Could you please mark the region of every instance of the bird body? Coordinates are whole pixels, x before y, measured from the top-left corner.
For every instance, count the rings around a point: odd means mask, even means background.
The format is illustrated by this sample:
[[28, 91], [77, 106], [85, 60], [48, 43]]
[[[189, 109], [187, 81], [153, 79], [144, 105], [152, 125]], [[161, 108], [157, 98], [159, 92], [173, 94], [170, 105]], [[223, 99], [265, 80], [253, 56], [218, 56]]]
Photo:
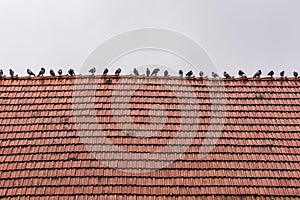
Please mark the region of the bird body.
[[121, 72], [121, 68], [119, 68], [115, 71], [115, 75], [119, 76]]
[[4, 70], [0, 69], [0, 77], [4, 76], [3, 75], [3, 71]]
[[50, 71], [50, 75], [53, 76], [55, 76], [55, 74], [54, 70], [51, 69]]
[[149, 69], [150, 68], [146, 68], [146, 75], [149, 76], [150, 76], [150, 72], [151, 73]]
[[156, 77], [157, 75], [160, 70], [159, 68], [156, 68], [152, 71], [151, 76], [155, 75]]
[[232, 77], [228, 74], [230, 73], [227, 73], [225, 70], [223, 74], [225, 78], [230, 78]]
[[259, 70], [254, 74], [253, 78], [257, 78], [256, 77], [260, 78], [260, 77], [262, 73], [262, 72], [263, 71]]
[[298, 76], [298, 72], [294, 71], [293, 74], [296, 79]]
[[204, 76], [204, 72], [202, 71], [200, 71], [199, 74], [200, 77], [203, 77]]
[[134, 75], [139, 76], [139, 73], [137, 69], [135, 67], [133, 71]]
[[90, 74], [91, 72], [93, 76], [94, 75], [96, 71], [96, 68], [94, 67], [90, 69], [89, 72]]
[[69, 69], [68, 71], [69, 75], [74, 76], [75, 76], [75, 73], [73, 69]]
[[243, 78], [247, 78], [247, 75], [245, 74], [246, 73], [241, 70], [239, 70], [238, 73], [239, 76]]
[[280, 77], [283, 78], [284, 78], [285, 71], [281, 71], [280, 73]]
[[178, 70], [180, 71], [178, 72], [180, 77], [183, 77], [183, 71], [182, 70]]
[[109, 68], [105, 68], [104, 73], [103, 71], [103, 75], [107, 75], [109, 70], [107, 69]]
[[191, 77], [193, 74], [194, 73], [190, 70], [186, 75], [186, 77]]
[[42, 67], [38, 75], [36, 76], [43, 76], [45, 73], [45, 68]]
[[14, 71], [11, 69], [9, 69], [10, 76], [13, 77], [14, 75]]
[[34, 76], [36, 75], [29, 69], [27, 69], [27, 73], [30, 77], [31, 75]]
[[62, 73], [62, 69], [59, 69], [58, 74], [61, 76], [63, 72]]
[[272, 78], [273, 78], [274, 72], [272, 69], [267, 75], [271, 77]]
[[167, 70], [164, 71], [164, 76], [168, 76], [169, 75]]
[[216, 78], [220, 77], [219, 76], [217, 73], [213, 72], [212, 73], [212, 77]]

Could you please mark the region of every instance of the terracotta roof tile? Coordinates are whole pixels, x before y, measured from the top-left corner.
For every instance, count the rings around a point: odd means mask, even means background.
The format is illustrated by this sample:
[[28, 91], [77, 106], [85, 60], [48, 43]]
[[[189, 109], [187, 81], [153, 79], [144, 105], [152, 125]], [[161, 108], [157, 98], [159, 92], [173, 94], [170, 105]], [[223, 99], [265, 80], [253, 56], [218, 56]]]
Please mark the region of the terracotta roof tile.
[[[300, 159], [300, 79], [249, 79], [245, 81], [238, 79], [224, 79], [225, 93], [217, 85], [219, 81], [215, 79], [183, 79], [172, 77], [140, 77], [128, 76], [120, 77], [110, 76], [104, 77], [80, 76], [75, 78], [65, 76], [57, 78], [48, 77], [38, 78], [0, 79], [0, 197], [7, 199], [173, 199], [296, 199], [300, 198], [300, 173], [299, 169]], [[128, 158], [122, 153], [109, 149], [110, 144], [98, 143], [105, 136], [119, 148], [129, 152], [142, 153], [158, 151], [174, 140], [181, 126], [184, 134], [173, 145], [177, 148], [184, 146], [188, 139], [193, 139], [183, 155], [173, 162], [171, 155], [155, 154], [154, 158], [147, 158], [153, 165], [147, 165], [138, 155]], [[201, 147], [207, 136], [209, 127], [215, 131], [219, 130], [221, 122], [217, 120], [215, 125], [211, 126], [213, 112], [227, 111], [223, 129], [214, 147], [209, 154], [202, 158], [198, 155], [206, 152]], [[98, 150], [104, 154], [105, 160], [120, 166], [123, 161], [133, 163], [121, 169], [144, 170], [144, 173], [131, 173], [111, 168], [93, 156]], [[148, 172], [146, 170], [156, 169], [154, 163], [172, 162], [161, 169]], [[129, 104], [129, 114], [134, 126], [122, 113], [127, 107], [127, 99]], [[139, 138], [150, 132], [158, 132], [150, 137]], [[187, 119], [188, 127], [181, 124], [181, 119]], [[92, 114], [96, 114], [97, 122], [91, 121]], [[215, 98], [225, 102], [214, 105]], [[112, 84], [104, 83], [108, 78], [112, 79]], [[136, 90], [130, 95], [128, 91], [133, 88]], [[119, 97], [118, 102], [112, 103], [115, 97]], [[94, 148], [96, 152], [90, 152], [89, 148]], [[83, 106], [78, 109], [77, 104]], [[190, 134], [195, 130], [195, 135]]]

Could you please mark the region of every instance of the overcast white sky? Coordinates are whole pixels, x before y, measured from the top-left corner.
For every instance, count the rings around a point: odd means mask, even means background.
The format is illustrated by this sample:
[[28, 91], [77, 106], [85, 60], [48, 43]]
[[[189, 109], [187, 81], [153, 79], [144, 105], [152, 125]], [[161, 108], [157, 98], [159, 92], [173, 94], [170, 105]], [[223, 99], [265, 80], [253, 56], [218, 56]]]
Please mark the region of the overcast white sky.
[[28, 66], [36, 72], [42, 66], [57, 69], [61, 67], [65, 69], [72, 67], [78, 70], [83, 62], [96, 47], [113, 36], [125, 31], [146, 27], [155, 27], [169, 29], [184, 34], [203, 46], [220, 71], [226, 70], [235, 75], [237, 70], [241, 68], [250, 74], [261, 68], [265, 72], [271, 69], [278, 71], [284, 69], [290, 73], [294, 70], [300, 71], [300, 0], [294, 0], [189, 0], [102, 0], [0, 0], [0, 66], [7, 73], [10, 67], [20, 74], [25, 74], [25, 70]]

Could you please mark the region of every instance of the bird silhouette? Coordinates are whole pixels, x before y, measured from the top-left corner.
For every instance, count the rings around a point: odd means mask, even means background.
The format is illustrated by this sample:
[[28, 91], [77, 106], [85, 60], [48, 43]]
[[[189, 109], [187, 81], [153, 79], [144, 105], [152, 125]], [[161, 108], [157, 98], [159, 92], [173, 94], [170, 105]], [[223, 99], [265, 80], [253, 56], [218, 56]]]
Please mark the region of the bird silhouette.
[[217, 73], [213, 72], [212, 73], [212, 77], [216, 78], [220, 77], [219, 76]]
[[55, 74], [54, 70], [50, 69], [50, 74], [51, 76], [55, 76]]
[[40, 71], [37, 76], [43, 76], [45, 73], [45, 68], [42, 67]]
[[115, 75], [119, 76], [121, 72], [121, 68], [119, 68], [115, 71]]
[[239, 76], [243, 78], [247, 78], [247, 75], [245, 74], [246, 73], [241, 70], [239, 70], [238, 73]]
[[150, 68], [146, 68], [146, 76], [150, 76], [150, 72], [151, 73], [149, 69]]
[[139, 73], [137, 69], [135, 67], [133, 70], [134, 75], [139, 76]]
[[157, 75], [160, 70], [159, 68], [156, 68], [152, 71], [151, 76], [155, 76], [153, 75], [157, 76]]
[[14, 71], [11, 69], [9, 69], [10, 76], [13, 77], [14, 75]]
[[164, 71], [164, 76], [168, 76], [169, 75], [167, 70]]
[[293, 74], [296, 79], [298, 76], [298, 72], [294, 71]]
[[183, 77], [183, 71], [181, 70], [180, 69], [178, 73], [180, 77]]
[[228, 74], [230, 73], [227, 73], [225, 70], [223, 74], [225, 78], [230, 78], [232, 77]]
[[3, 71], [4, 70], [0, 69], [0, 77], [4, 76], [3, 75]]
[[62, 69], [59, 69], [58, 74], [61, 76], [63, 72], [62, 73]]
[[272, 69], [267, 75], [271, 77], [272, 79], [274, 75], [274, 71]]
[[194, 73], [190, 70], [186, 75], [186, 77], [191, 77], [193, 74]]
[[280, 73], [280, 77], [283, 78], [284, 78], [285, 72], [286, 71], [281, 71]]
[[259, 70], [254, 74], [253, 78], [257, 78], [256, 77], [260, 78], [260, 77], [262, 73], [262, 72], [263, 71]]
[[105, 68], [104, 72], [103, 70], [103, 75], [107, 75], [109, 70], [107, 69], [109, 68]]
[[204, 72], [202, 71], [200, 71], [199, 74], [200, 77], [203, 77], [204, 76]]
[[75, 73], [73, 69], [69, 69], [68, 71], [69, 75], [74, 76], [75, 76]]
[[35, 74], [29, 69], [27, 69], [27, 74], [30, 76], [35, 76]]
[[91, 68], [88, 72], [92, 74], [93, 76], [95, 74], [96, 70], [96, 68], [94, 67], [92, 68]]

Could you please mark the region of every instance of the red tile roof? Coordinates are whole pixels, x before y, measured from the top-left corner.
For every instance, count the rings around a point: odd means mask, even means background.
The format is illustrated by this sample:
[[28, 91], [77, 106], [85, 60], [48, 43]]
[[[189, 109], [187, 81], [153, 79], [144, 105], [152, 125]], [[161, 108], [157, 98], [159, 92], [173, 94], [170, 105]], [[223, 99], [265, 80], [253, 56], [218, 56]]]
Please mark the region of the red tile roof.
[[[9, 199], [154, 199], [199, 199], [203, 198], [230, 199], [300, 198], [300, 79], [234, 79], [224, 80], [225, 94], [220, 90], [211, 89], [209, 85], [218, 81], [211, 79], [192, 79], [185, 80], [172, 77], [118, 77], [84, 76], [75, 78], [66, 76], [58, 77], [4, 79], [0, 80], [0, 196]], [[221, 118], [212, 125], [212, 133], [222, 130], [216, 144], [210, 153], [200, 159], [202, 142], [207, 138], [207, 131], [212, 123], [213, 105], [219, 111], [223, 111], [226, 115], [223, 128]], [[116, 145], [125, 152], [141, 153], [158, 151], [174, 140], [178, 130], [183, 127], [183, 134], [173, 145], [175, 152], [167, 154], [154, 153], [150, 159], [142, 160], [138, 157], [127, 157], [121, 152], [111, 150], [108, 145]], [[172, 155], [187, 143], [189, 144], [183, 156], [172, 162]], [[122, 111], [126, 110], [126, 103], [122, 99], [129, 102], [129, 111], [131, 118], [124, 118]], [[151, 130], [159, 133], [148, 138], [134, 137], [149, 134]], [[113, 144], [97, 143], [107, 137]], [[214, 105], [213, 97], [226, 101]], [[103, 161], [97, 160], [97, 153], [102, 153]], [[158, 166], [169, 163], [161, 169], [153, 170]], [[118, 169], [111, 168], [106, 162], [119, 167]], [[180, 124], [182, 119], [188, 119], [185, 125]], [[107, 79], [112, 79], [112, 84], [105, 83]], [[195, 132], [194, 139], [190, 141], [192, 132]], [[130, 88], [135, 90], [131, 95]], [[153, 163], [148, 166], [146, 161]], [[199, 109], [193, 110], [197, 105]], [[121, 89], [116, 93], [117, 88]]]

